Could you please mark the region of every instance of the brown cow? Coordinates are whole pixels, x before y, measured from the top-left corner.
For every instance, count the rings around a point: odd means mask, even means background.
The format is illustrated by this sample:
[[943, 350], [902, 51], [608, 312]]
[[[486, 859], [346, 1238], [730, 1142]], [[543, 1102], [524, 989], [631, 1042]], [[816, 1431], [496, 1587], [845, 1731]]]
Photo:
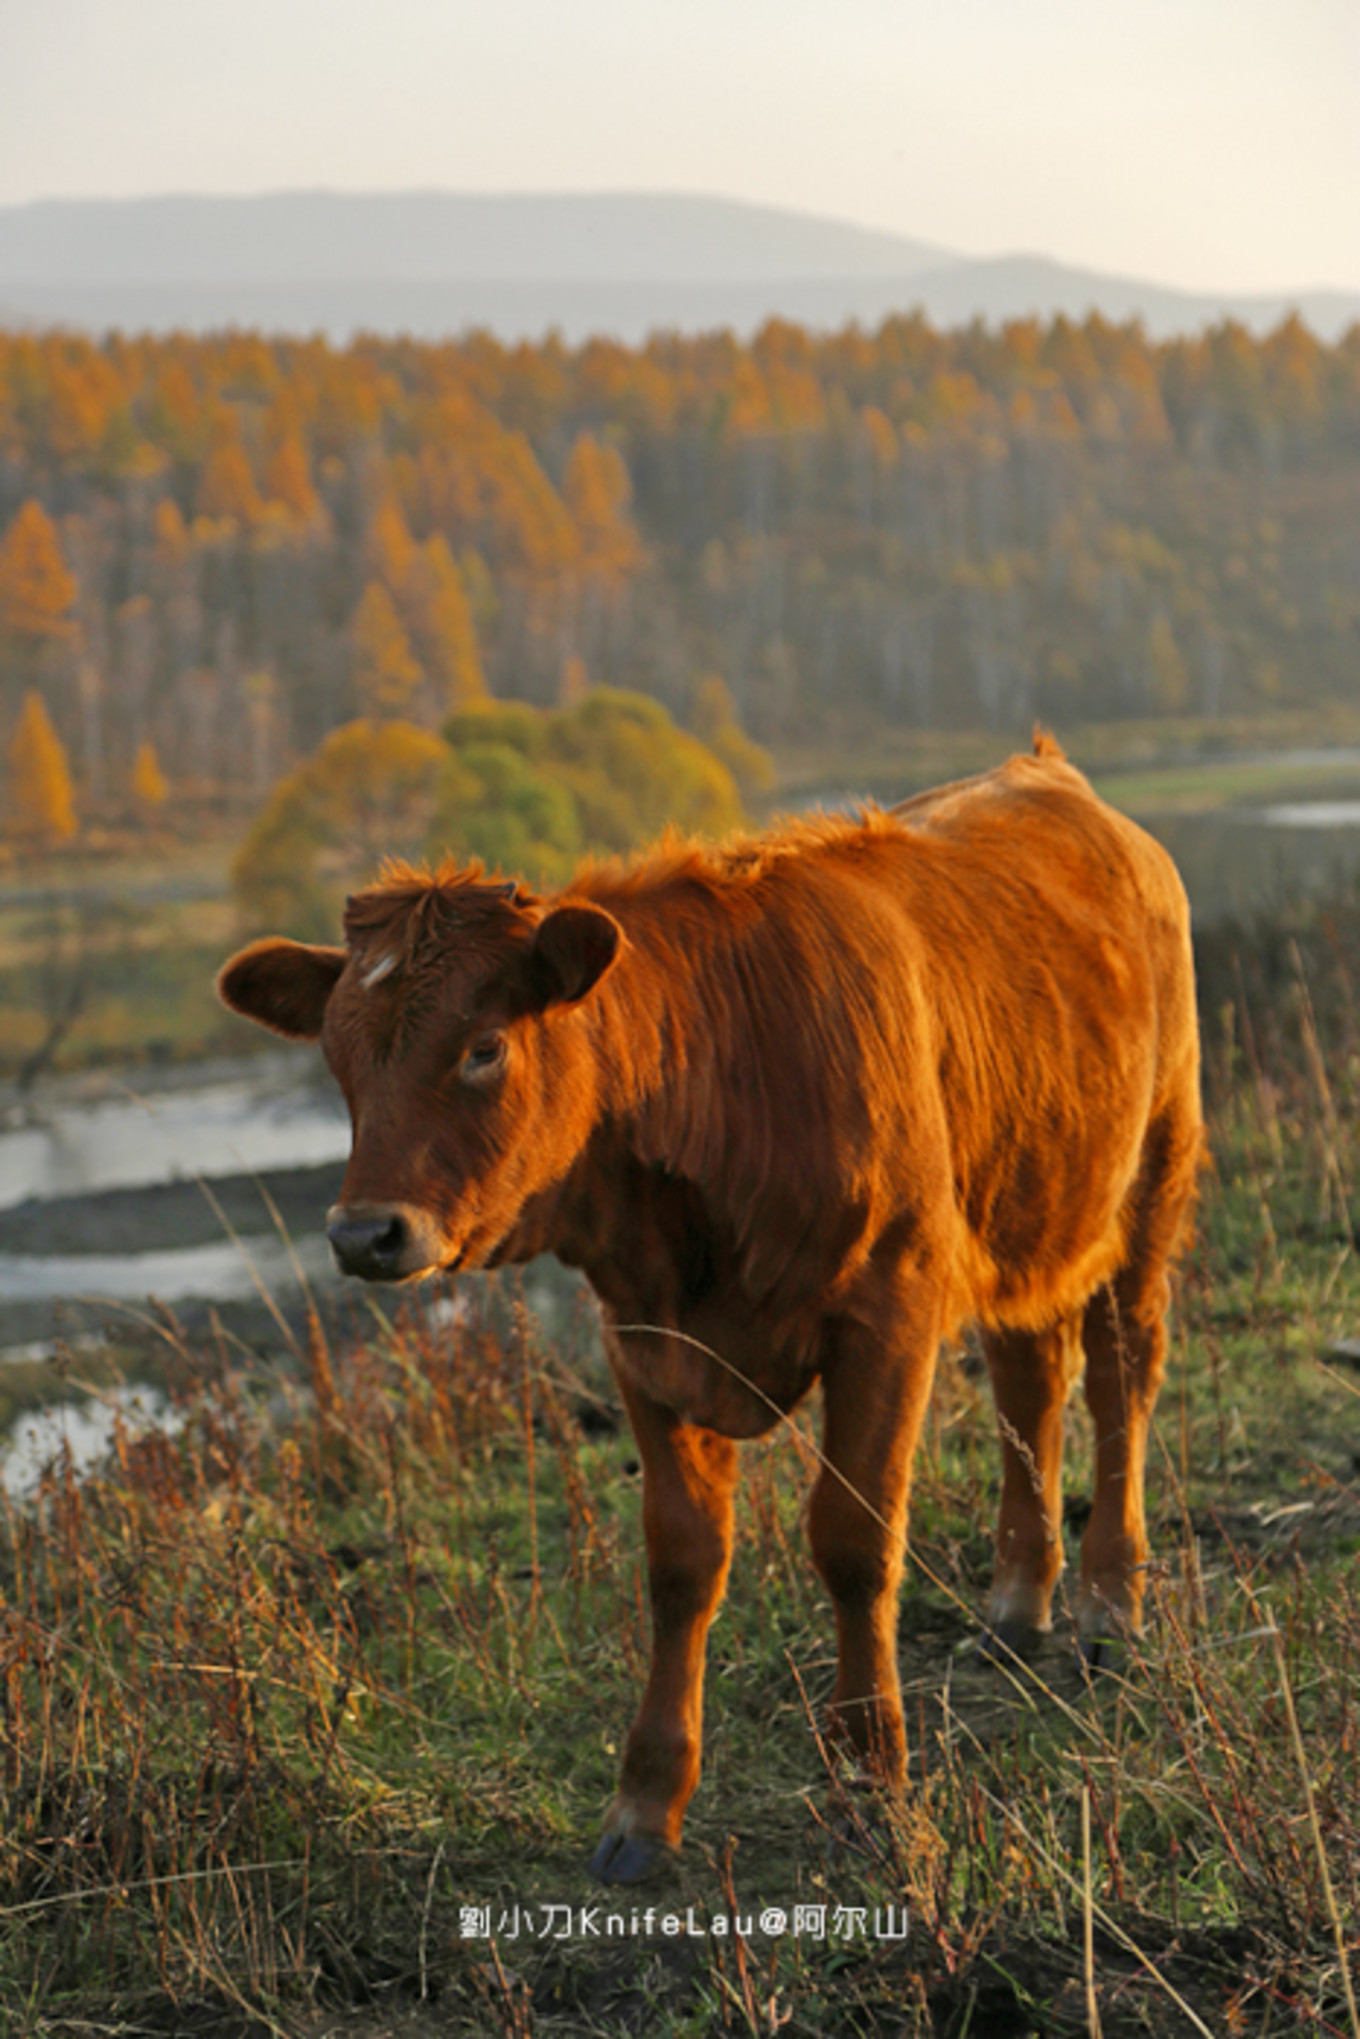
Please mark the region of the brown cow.
[[894, 1644], [910, 1470], [940, 1344], [970, 1318], [979, 1322], [1000, 1416], [1004, 1478], [989, 1626], [1017, 1649], [1048, 1628], [1060, 1555], [1063, 1406], [1083, 1363], [1096, 1440], [1095, 1492], [1075, 1610], [1085, 1644], [1138, 1626], [1147, 1552], [1142, 1497], [1147, 1428], [1165, 1357], [1169, 1261], [1186, 1220], [1201, 1147], [1197, 1039], [1186, 897], [1167, 854], [1098, 798], [1046, 737], [1033, 755], [881, 814], [797, 822], [724, 848], [662, 847], [626, 870], [588, 867], [550, 901], [448, 865], [433, 875], [400, 868], [348, 902], [343, 949], [259, 941], [229, 962], [219, 982], [226, 1003], [288, 1037], [319, 1038], [353, 1115], [353, 1158], [328, 1231], [342, 1269], [378, 1281], [525, 1260], [547, 1249], [584, 1271], [602, 1302], [610, 1359], [640, 1447], [654, 1635], [652, 1670], [593, 1866], [610, 1881], [640, 1877], [678, 1837], [699, 1774], [705, 1638], [729, 1569], [737, 1440], [766, 1432], [821, 1380], [826, 1460], [809, 1505], [811, 1552], [835, 1606], [840, 1654], [831, 1725], [879, 1776], [900, 1780], [906, 1755]]

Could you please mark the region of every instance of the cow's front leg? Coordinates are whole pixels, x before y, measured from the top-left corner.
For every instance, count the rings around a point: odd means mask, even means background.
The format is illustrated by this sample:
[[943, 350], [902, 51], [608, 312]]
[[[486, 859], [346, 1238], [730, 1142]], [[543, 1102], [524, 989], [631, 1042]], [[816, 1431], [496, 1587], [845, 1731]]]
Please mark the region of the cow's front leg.
[[929, 1397], [936, 1362], [938, 1334], [926, 1324], [901, 1344], [887, 1349], [858, 1325], [843, 1328], [823, 1373], [825, 1463], [813, 1491], [808, 1524], [814, 1562], [833, 1599], [838, 1635], [838, 1673], [828, 1724], [832, 1738], [855, 1753], [870, 1773], [891, 1784], [902, 1781], [906, 1750], [896, 1653], [898, 1594], [904, 1560], [911, 1464]]
[[609, 1882], [630, 1882], [645, 1876], [680, 1838], [685, 1810], [700, 1778], [702, 1705], [707, 1632], [724, 1592], [731, 1556], [736, 1449], [728, 1439], [680, 1420], [620, 1380], [643, 1471], [643, 1509], [653, 1629], [652, 1661], [646, 1691], [627, 1743], [618, 1794], [606, 1817], [604, 1834], [591, 1863], [593, 1872]]

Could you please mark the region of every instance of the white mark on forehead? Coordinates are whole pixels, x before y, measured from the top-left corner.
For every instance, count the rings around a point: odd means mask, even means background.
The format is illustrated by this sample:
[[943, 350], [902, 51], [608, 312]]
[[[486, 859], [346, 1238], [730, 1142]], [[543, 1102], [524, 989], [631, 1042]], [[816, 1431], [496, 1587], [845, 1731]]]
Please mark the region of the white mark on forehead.
[[379, 983], [395, 969], [398, 958], [393, 952], [382, 956], [364, 972], [361, 981], [363, 989], [370, 989]]

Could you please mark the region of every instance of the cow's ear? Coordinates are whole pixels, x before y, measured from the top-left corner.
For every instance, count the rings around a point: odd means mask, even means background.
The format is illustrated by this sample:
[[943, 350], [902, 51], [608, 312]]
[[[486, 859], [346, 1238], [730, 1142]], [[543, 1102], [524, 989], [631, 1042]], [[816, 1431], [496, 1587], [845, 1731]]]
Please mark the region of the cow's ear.
[[530, 959], [531, 986], [537, 1005], [572, 1004], [584, 998], [609, 970], [617, 955], [623, 938], [619, 925], [607, 912], [593, 906], [567, 904], [549, 912], [538, 927]]
[[313, 1040], [320, 1034], [327, 1001], [348, 959], [346, 949], [305, 945], [279, 938], [256, 941], [226, 963], [217, 979], [217, 994], [229, 1008], [290, 1039]]

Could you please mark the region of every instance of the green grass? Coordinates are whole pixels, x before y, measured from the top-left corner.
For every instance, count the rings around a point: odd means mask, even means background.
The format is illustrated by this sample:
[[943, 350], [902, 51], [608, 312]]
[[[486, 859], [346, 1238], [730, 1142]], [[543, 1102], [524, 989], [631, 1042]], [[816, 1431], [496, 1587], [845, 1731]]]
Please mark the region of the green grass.
[[[1324, 712], [1294, 711], [1249, 718], [1166, 717], [1154, 720], [1054, 725], [1054, 732], [1071, 757], [1115, 804], [1140, 812], [1131, 802], [1179, 805], [1189, 797], [1193, 808], [1247, 798], [1273, 797], [1279, 783], [1288, 788], [1315, 783], [1313, 771], [1278, 766], [1278, 754], [1294, 750], [1360, 746], [1360, 715], [1333, 708]], [[809, 751], [790, 745], [775, 753], [779, 779], [773, 803], [794, 803], [820, 791], [861, 789], [885, 801], [993, 766], [1029, 743], [1028, 729], [1007, 732], [891, 729], [879, 730], [870, 740], [847, 736], [840, 744], [824, 743]], [[1238, 791], [1233, 775], [1240, 769], [1244, 775]], [[1317, 768], [1323, 780], [1330, 768]]]
[[[1100, 2018], [1111, 2033], [1209, 2032], [1349, 2031], [1333, 1920], [1360, 1957], [1360, 1574], [1360, 1379], [1318, 1358], [1360, 1322], [1360, 1274], [1342, 1207], [1360, 1152], [1346, 1134], [1360, 1065], [1337, 1054], [1325, 1100], [1305, 1056], [1255, 1083], [1228, 1041], [1213, 1048], [1214, 1154], [1196, 1244], [1186, 1260], [1149, 1484], [1155, 1549], [1148, 1637], [1119, 1673], [1088, 1689], [1059, 1638], [1030, 1671], [988, 1669], [965, 1647], [986, 1586], [999, 1471], [988, 1400], [968, 1350], [945, 1358], [918, 1467], [901, 1658], [913, 1752], [911, 1787], [894, 1803], [846, 1787], [815, 1733], [833, 1673], [831, 1613], [807, 1561], [800, 1521], [812, 1459], [810, 1418], [748, 1450], [733, 1587], [711, 1642], [704, 1777], [671, 1881], [642, 1892], [602, 1893], [584, 1871], [646, 1666], [647, 1624], [635, 1456], [575, 1349], [543, 1351], [523, 1313], [437, 1332], [415, 1307], [392, 1329], [321, 1343], [271, 1377], [166, 1337], [166, 1361], [189, 1421], [173, 1440], [122, 1434], [108, 1464], [83, 1484], [55, 1465], [32, 1511], [11, 1513], [0, 1540], [0, 1996], [15, 2034], [227, 2031], [601, 2034], [1086, 2032], [1083, 1928], [1090, 1915]], [[660, 1919], [859, 1906], [864, 1934], [667, 1937]], [[551, 1904], [657, 1916], [650, 1934], [531, 1938], [522, 1916]], [[1090, 1435], [1079, 1402], [1070, 1413], [1069, 1495], [1089, 1493]], [[508, 1922], [493, 1938], [463, 1932], [466, 1907]], [[907, 1939], [874, 1936], [890, 1904], [911, 1922]], [[1330, 1863], [1330, 1899], [1316, 1859], [1314, 1815]], [[1293, 1701], [1307, 1754], [1300, 1766], [1287, 1722]], [[1082, 1796], [1090, 1808], [1089, 1880], [1082, 1864]]]
[[1327, 760], [1301, 767], [1297, 762], [1243, 759], [1166, 768], [1155, 771], [1130, 771], [1098, 775], [1094, 784], [1103, 797], [1129, 814], [1208, 813], [1235, 805], [1262, 805], [1285, 800], [1334, 797], [1360, 787], [1360, 766], [1352, 759]]

